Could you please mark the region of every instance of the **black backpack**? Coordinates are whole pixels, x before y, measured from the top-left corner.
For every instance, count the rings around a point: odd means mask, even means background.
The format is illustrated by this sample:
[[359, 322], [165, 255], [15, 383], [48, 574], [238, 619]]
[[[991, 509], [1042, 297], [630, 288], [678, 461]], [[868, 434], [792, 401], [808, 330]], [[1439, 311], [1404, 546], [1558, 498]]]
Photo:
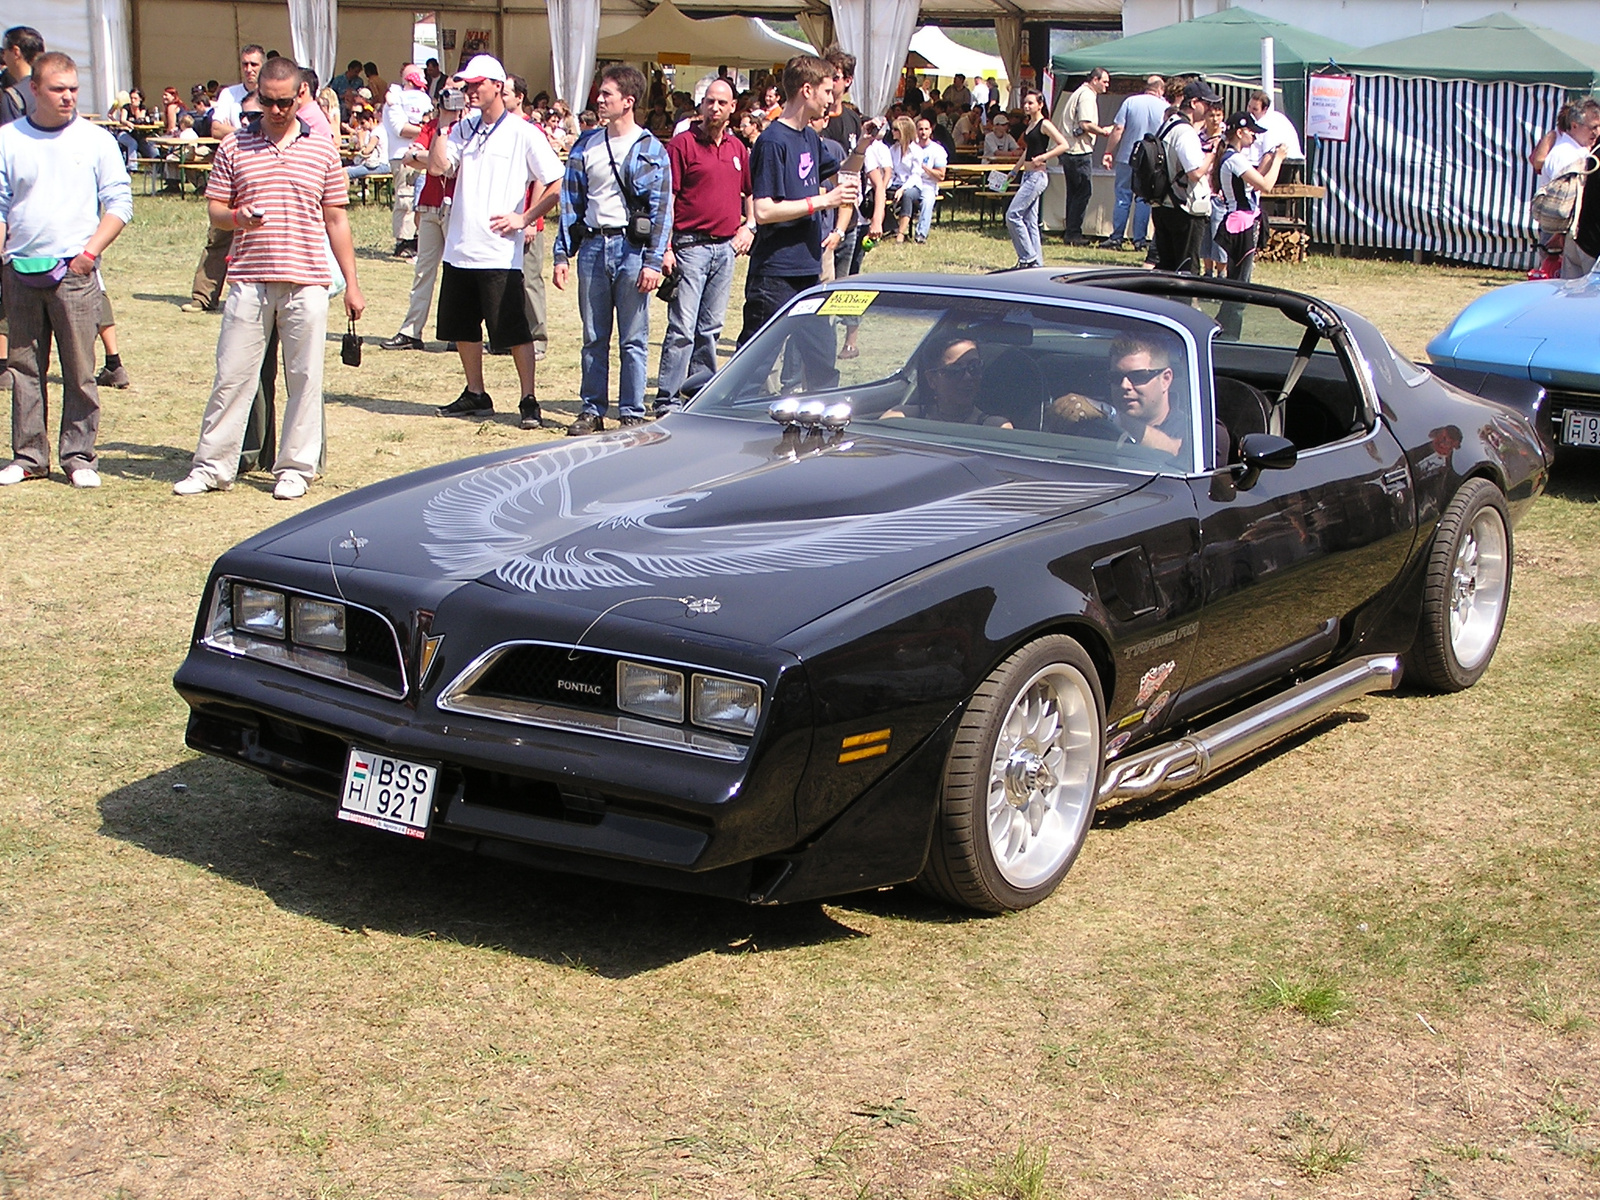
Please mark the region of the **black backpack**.
[[1182, 118], [1176, 117], [1164, 123], [1154, 134], [1146, 134], [1134, 148], [1130, 157], [1130, 186], [1134, 196], [1150, 204], [1165, 204], [1172, 194], [1173, 181], [1168, 162], [1164, 139]]

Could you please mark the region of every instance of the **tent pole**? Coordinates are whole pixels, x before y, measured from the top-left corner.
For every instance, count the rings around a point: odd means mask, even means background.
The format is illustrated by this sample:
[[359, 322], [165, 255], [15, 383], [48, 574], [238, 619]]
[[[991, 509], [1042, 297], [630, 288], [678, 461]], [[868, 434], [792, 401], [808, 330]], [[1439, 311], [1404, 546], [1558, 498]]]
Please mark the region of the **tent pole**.
[[1275, 97], [1275, 82], [1274, 39], [1270, 37], [1263, 37], [1260, 42], [1261, 52], [1261, 87], [1268, 97]]

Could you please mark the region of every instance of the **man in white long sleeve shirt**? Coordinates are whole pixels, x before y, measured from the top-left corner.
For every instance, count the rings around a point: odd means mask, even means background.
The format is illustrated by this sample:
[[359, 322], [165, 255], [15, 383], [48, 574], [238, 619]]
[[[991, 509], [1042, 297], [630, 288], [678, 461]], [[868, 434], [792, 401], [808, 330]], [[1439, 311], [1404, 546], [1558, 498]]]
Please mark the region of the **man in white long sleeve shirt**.
[[97, 260], [132, 217], [131, 186], [120, 147], [107, 131], [78, 117], [76, 107], [79, 84], [76, 63], [63, 53], [44, 53], [35, 60], [30, 83], [37, 108], [29, 118], [0, 127], [0, 251], [11, 338], [9, 364], [13, 378], [13, 462], [0, 470], [0, 487], [49, 476], [45, 383], [52, 332], [60, 348], [63, 396], [58, 455], [74, 487], [99, 487], [95, 444], [100, 416], [94, 353], [101, 294]]

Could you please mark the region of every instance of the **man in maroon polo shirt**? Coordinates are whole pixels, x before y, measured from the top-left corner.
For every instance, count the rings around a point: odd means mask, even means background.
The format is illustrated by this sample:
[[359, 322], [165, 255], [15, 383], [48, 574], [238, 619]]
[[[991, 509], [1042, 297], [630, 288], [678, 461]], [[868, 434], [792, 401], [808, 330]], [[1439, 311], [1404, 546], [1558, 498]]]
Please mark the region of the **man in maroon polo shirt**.
[[700, 106], [700, 120], [671, 139], [667, 147], [672, 176], [674, 222], [671, 247], [663, 258], [666, 275], [677, 274], [678, 286], [669, 305], [669, 322], [661, 353], [658, 374], [657, 415], [670, 404], [691, 372], [717, 369], [717, 347], [732, 286], [735, 258], [749, 252], [755, 229], [748, 148], [729, 129], [735, 99], [730, 85], [719, 77], [708, 86]]

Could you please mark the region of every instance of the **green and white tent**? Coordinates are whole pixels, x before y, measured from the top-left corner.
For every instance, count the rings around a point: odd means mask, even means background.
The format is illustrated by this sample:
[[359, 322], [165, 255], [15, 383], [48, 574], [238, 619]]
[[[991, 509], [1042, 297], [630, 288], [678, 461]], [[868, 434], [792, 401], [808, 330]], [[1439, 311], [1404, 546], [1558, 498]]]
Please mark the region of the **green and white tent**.
[[1499, 13], [1451, 27], [1353, 52], [1338, 63], [1355, 77], [1349, 141], [1317, 143], [1311, 153], [1311, 179], [1328, 188], [1327, 200], [1310, 206], [1310, 231], [1314, 241], [1404, 251], [1426, 251], [1452, 260], [1499, 267], [1525, 267], [1533, 262], [1535, 235], [1528, 204], [1537, 184], [1526, 158], [1534, 143], [1551, 126], [1569, 91], [1588, 92], [1600, 79], [1600, 46]]

